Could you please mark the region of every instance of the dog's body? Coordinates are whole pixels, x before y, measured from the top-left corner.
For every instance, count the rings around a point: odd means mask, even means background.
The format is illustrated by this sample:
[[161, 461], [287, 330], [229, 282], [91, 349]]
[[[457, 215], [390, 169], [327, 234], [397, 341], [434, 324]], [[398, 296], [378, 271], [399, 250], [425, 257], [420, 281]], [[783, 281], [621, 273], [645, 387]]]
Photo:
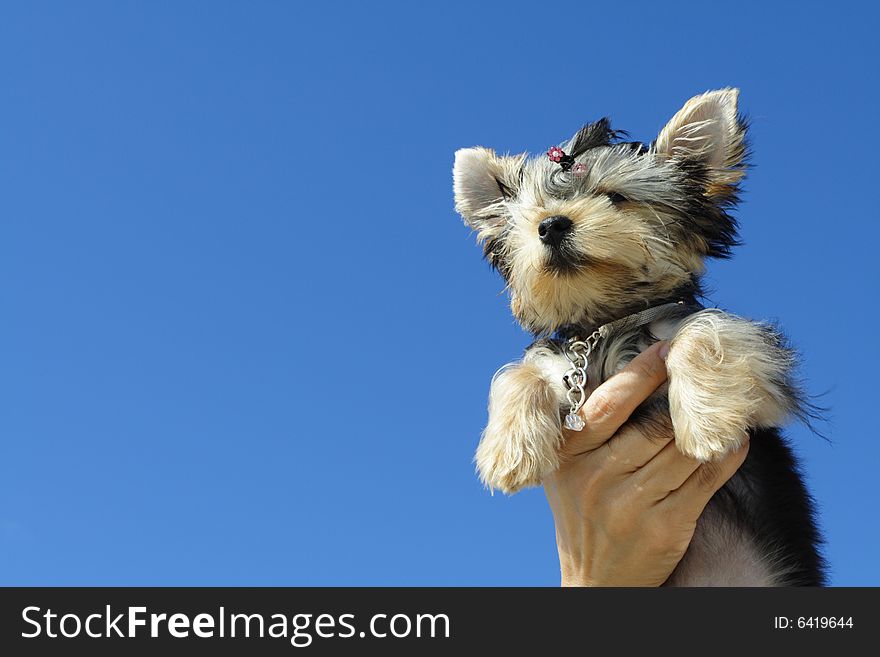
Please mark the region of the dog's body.
[[[547, 159], [501, 156], [482, 148], [459, 150], [454, 171], [457, 210], [477, 232], [489, 260], [507, 280], [515, 317], [539, 338], [520, 361], [502, 368], [492, 381], [488, 421], [476, 458], [482, 480], [489, 486], [509, 493], [538, 484], [559, 466], [563, 416], [571, 400], [571, 342], [602, 334], [589, 354], [585, 390], [588, 394], [656, 340], [670, 340], [667, 383], [629, 418], [646, 433], [675, 431], [676, 444], [684, 454], [706, 462], [718, 459], [752, 437], [747, 461], [704, 510], [689, 550], [667, 583], [671, 585], [822, 585], [825, 579], [811, 503], [790, 451], [777, 429], [789, 416], [805, 416], [805, 403], [793, 377], [794, 355], [774, 328], [701, 306], [699, 281], [705, 257], [726, 257], [736, 242], [736, 222], [727, 212], [737, 202], [738, 184], [745, 172], [745, 124], [736, 112], [737, 91], [724, 90], [695, 97], [673, 118], [650, 147], [634, 142], [621, 142], [606, 120], [586, 126], [562, 148], [552, 148]], [[644, 323], [626, 320], [652, 308]]]

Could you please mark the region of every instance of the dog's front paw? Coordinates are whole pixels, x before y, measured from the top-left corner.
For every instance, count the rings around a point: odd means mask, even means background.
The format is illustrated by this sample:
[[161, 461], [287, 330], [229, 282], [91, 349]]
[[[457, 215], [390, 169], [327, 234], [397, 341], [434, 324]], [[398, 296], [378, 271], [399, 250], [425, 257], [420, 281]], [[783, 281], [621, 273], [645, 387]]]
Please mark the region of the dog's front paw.
[[545, 377], [538, 366], [532, 363], [508, 365], [493, 378], [489, 402], [489, 420], [476, 453], [475, 459], [481, 479], [486, 486], [510, 494], [526, 487], [538, 486], [546, 475], [556, 470], [559, 464], [559, 448], [562, 440], [559, 405], [553, 385]]
[[762, 407], [764, 399], [753, 371], [754, 347], [743, 336], [748, 334], [748, 323], [715, 311], [705, 311], [696, 315], [686, 323], [672, 341], [667, 359], [670, 413], [678, 448], [685, 455], [704, 461], [715, 460], [740, 447], [747, 438], [749, 426], [754, 426], [756, 413]]
[[719, 459], [726, 454], [739, 448], [748, 437], [748, 416], [733, 404], [720, 410], [718, 400], [705, 397], [705, 390], [684, 379], [674, 384], [670, 379], [670, 412], [677, 448], [685, 455], [705, 462]]

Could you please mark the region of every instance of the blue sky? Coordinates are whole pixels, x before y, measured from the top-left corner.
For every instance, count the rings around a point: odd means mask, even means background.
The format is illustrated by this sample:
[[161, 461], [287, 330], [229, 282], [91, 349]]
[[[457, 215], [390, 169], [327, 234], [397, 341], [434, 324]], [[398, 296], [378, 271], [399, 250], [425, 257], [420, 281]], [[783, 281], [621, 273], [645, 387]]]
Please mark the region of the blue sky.
[[777, 319], [804, 353], [808, 389], [832, 409], [831, 446], [798, 425], [789, 430], [821, 510], [834, 585], [880, 585], [877, 477], [880, 464], [876, 393], [878, 209], [876, 200], [877, 10], [866, 3], [799, 4], [795, 14], [767, 3], [614, 3], [506, 3], [223, 3], [167, 2], [5, 3], [0, 12], [0, 304], [0, 583], [40, 585], [338, 585], [557, 584], [558, 572], [551, 516], [541, 490], [491, 498], [473, 475], [472, 455], [484, 420], [489, 378], [530, 342], [510, 317], [497, 275], [490, 271], [452, 207], [451, 169], [454, 150], [479, 143], [503, 151], [540, 151], [604, 114], [638, 139], [649, 141], [686, 99], [709, 88], [739, 86], [743, 110], [751, 116], [754, 161], [740, 215], [745, 243], [732, 261], [710, 265], [711, 302], [748, 317]]

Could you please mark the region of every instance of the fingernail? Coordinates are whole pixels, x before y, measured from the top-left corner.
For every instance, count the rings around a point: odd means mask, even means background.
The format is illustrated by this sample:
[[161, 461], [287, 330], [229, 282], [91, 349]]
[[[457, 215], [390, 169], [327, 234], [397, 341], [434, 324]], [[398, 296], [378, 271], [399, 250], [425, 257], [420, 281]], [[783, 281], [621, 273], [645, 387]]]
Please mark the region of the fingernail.
[[670, 344], [668, 341], [663, 341], [660, 348], [658, 351], [658, 354], [661, 359], [665, 361], [669, 352]]

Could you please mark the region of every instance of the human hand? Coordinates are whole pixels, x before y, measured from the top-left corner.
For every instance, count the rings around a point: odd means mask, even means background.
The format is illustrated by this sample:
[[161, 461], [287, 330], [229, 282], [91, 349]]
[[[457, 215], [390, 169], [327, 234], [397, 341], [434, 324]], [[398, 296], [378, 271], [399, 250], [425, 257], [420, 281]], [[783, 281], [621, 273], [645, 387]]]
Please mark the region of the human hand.
[[669, 343], [657, 343], [636, 357], [627, 367], [597, 388], [587, 400], [581, 412], [587, 426], [580, 432], [565, 431], [564, 460], [559, 470], [544, 480], [544, 488], [554, 516], [563, 586], [659, 586], [669, 577], [687, 549], [696, 528], [696, 521], [713, 494], [732, 476], [745, 459], [749, 444], [716, 462], [705, 463], [683, 456], [676, 448], [671, 424], [662, 431], [645, 432], [641, 427], [625, 424], [632, 412], [666, 380], [665, 352]]

